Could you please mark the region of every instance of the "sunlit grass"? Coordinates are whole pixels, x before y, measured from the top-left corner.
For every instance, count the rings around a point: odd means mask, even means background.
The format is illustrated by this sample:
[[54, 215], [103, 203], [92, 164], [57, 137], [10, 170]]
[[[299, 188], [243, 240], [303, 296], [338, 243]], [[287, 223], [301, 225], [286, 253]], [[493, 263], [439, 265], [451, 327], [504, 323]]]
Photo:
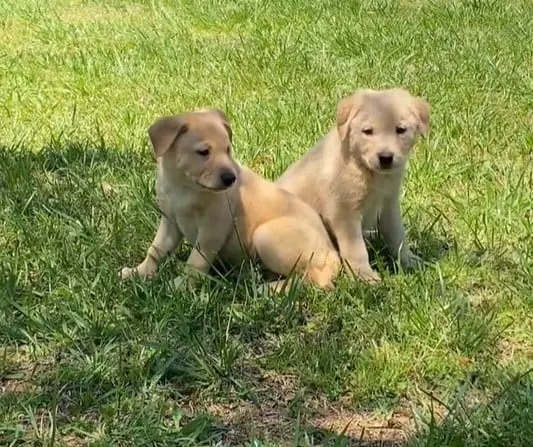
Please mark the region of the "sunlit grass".
[[[357, 439], [366, 423], [366, 437], [422, 445], [526, 445], [533, 435], [524, 414], [530, 414], [532, 347], [533, 266], [531, 149], [533, 145], [531, 24], [533, 8], [528, 1], [317, 1], [304, 4], [293, 1], [57, 1], [9, 0], [0, 3], [0, 430], [0, 443], [61, 445], [191, 445], [260, 440], [270, 445], [318, 444], [318, 416], [347, 413], [360, 423], [346, 432]], [[165, 262], [155, 281], [118, 283], [117, 269], [141, 260], [158, 221], [153, 199], [153, 165], [145, 129], [159, 116], [211, 105], [225, 108], [233, 124], [237, 157], [261, 174], [273, 180], [333, 126], [336, 101], [360, 87], [378, 88], [399, 85], [427, 98], [432, 106], [432, 131], [416, 148], [407, 178], [403, 206], [412, 245], [432, 264], [416, 275], [393, 274], [377, 259], [385, 284], [374, 289], [342, 277], [332, 294], [301, 288], [279, 298], [256, 296], [252, 279], [207, 284], [193, 296], [175, 294], [167, 286], [183, 253]], [[380, 433], [373, 418], [397, 421], [399, 429]], [[339, 429], [333, 431], [331, 444], [345, 445]]]

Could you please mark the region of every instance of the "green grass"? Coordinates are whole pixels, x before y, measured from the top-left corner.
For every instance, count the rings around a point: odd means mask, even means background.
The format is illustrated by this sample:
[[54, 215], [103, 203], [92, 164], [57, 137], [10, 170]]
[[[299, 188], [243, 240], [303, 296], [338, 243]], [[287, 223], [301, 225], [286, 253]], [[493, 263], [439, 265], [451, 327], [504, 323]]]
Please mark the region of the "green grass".
[[[162, 1], [3, 0], [0, 11], [0, 444], [53, 446], [170, 445], [360, 445], [451, 446], [528, 446], [533, 438], [533, 345], [532, 128], [533, 5], [529, 0], [397, 1], [316, 0]], [[385, 284], [372, 288], [343, 277], [332, 294], [299, 287], [280, 297], [257, 296], [251, 279], [208, 283], [193, 295], [174, 294], [167, 285], [185, 251], [166, 261], [155, 281], [117, 281], [118, 268], [141, 261], [158, 223], [153, 194], [153, 165], [145, 129], [159, 116], [211, 105], [225, 108], [233, 124], [237, 158], [273, 180], [333, 125], [337, 101], [357, 88], [402, 86], [429, 99], [433, 110], [431, 134], [416, 147], [406, 183], [403, 209], [413, 247], [432, 263], [422, 272], [411, 275], [390, 273], [382, 256], [377, 259]]]

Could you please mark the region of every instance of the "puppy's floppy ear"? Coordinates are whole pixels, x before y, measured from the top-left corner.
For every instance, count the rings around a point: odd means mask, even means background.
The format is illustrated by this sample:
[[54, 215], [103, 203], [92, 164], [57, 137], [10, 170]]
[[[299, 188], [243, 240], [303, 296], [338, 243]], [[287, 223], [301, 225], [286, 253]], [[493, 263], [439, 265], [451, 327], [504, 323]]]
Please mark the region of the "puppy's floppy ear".
[[169, 116], [160, 118], [152, 124], [148, 130], [149, 137], [153, 146], [155, 157], [161, 157], [166, 153], [177, 138], [188, 130], [188, 126], [183, 115], [177, 116]]
[[215, 114], [222, 122], [228, 134], [231, 143], [232, 139], [232, 129], [228, 119], [225, 113], [225, 112], [220, 109], [216, 108], [210, 108], [212, 109], [208, 109], [208, 112]]
[[429, 130], [430, 114], [430, 106], [428, 102], [424, 99], [419, 97], [414, 97], [413, 100], [415, 113], [417, 117], [418, 121], [419, 131], [422, 136], [425, 136]]
[[360, 104], [360, 95], [357, 93], [343, 99], [338, 103], [337, 108], [337, 127], [338, 131], [341, 141], [344, 141], [348, 134], [349, 129], [349, 125], [351, 121], [357, 114], [359, 110]]

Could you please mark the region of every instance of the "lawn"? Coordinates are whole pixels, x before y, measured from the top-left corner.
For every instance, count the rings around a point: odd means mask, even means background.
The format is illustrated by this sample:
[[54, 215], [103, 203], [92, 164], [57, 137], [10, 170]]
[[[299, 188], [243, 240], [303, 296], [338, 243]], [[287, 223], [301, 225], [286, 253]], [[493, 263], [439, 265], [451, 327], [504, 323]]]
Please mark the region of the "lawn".
[[[379, 0], [258, 1], [2, 0], [0, 10], [0, 445], [71, 446], [237, 445], [260, 446], [362, 445], [375, 446], [530, 446], [533, 439], [533, 162], [533, 3], [529, 0]], [[184, 258], [185, 249], [163, 263], [159, 276], [150, 282], [117, 280], [118, 269], [141, 261], [158, 223], [153, 188], [154, 164], [145, 130], [159, 116], [211, 105], [225, 109], [233, 125], [236, 157], [265, 177], [274, 179], [334, 125], [336, 101], [361, 87], [403, 86], [432, 104], [431, 132], [415, 149], [404, 189], [403, 210], [412, 245], [429, 263], [416, 274], [395, 273], [377, 249], [374, 260], [384, 279], [381, 286], [368, 286], [343, 276], [331, 294], [299, 286], [280, 296], [258, 296], [253, 278], [236, 277], [207, 283], [190, 294], [173, 292], [168, 284]]]

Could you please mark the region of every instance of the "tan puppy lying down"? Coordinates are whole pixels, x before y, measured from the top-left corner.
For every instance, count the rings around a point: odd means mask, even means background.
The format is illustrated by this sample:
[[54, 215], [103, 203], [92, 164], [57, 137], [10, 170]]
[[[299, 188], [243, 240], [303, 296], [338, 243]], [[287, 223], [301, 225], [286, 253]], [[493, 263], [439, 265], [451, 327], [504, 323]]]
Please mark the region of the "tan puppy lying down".
[[[176, 249], [183, 237], [194, 246], [187, 261], [188, 273], [194, 277], [207, 273], [216, 258], [236, 265], [248, 258], [259, 258], [271, 272], [285, 276], [294, 271], [303, 275], [306, 280], [322, 288], [331, 288], [340, 267], [339, 257], [318, 214], [309, 206], [296, 197], [237, 163], [231, 155], [231, 129], [225, 114], [216, 108], [158, 119], [148, 130], [157, 160], [157, 179], [156, 186], [157, 200], [163, 215], [156, 235], [143, 262], [133, 269], [126, 267], [120, 272], [123, 279], [135, 273], [144, 278], [154, 275], [161, 257]], [[273, 286], [281, 287], [282, 282], [275, 282]]]
[[407, 91], [400, 89], [381, 90], [361, 90], [339, 102], [337, 112], [337, 125], [309, 152], [301, 160], [290, 166], [277, 182], [279, 186], [297, 195], [317, 210], [336, 239], [341, 257], [357, 275], [368, 281], [380, 281], [379, 275], [371, 268], [363, 237], [364, 232], [377, 227], [392, 254], [398, 258], [404, 269], [410, 269], [422, 262], [408, 247], [400, 209], [400, 190], [409, 155], [418, 135], [426, 133], [429, 125], [430, 107], [423, 99], [411, 96]]

